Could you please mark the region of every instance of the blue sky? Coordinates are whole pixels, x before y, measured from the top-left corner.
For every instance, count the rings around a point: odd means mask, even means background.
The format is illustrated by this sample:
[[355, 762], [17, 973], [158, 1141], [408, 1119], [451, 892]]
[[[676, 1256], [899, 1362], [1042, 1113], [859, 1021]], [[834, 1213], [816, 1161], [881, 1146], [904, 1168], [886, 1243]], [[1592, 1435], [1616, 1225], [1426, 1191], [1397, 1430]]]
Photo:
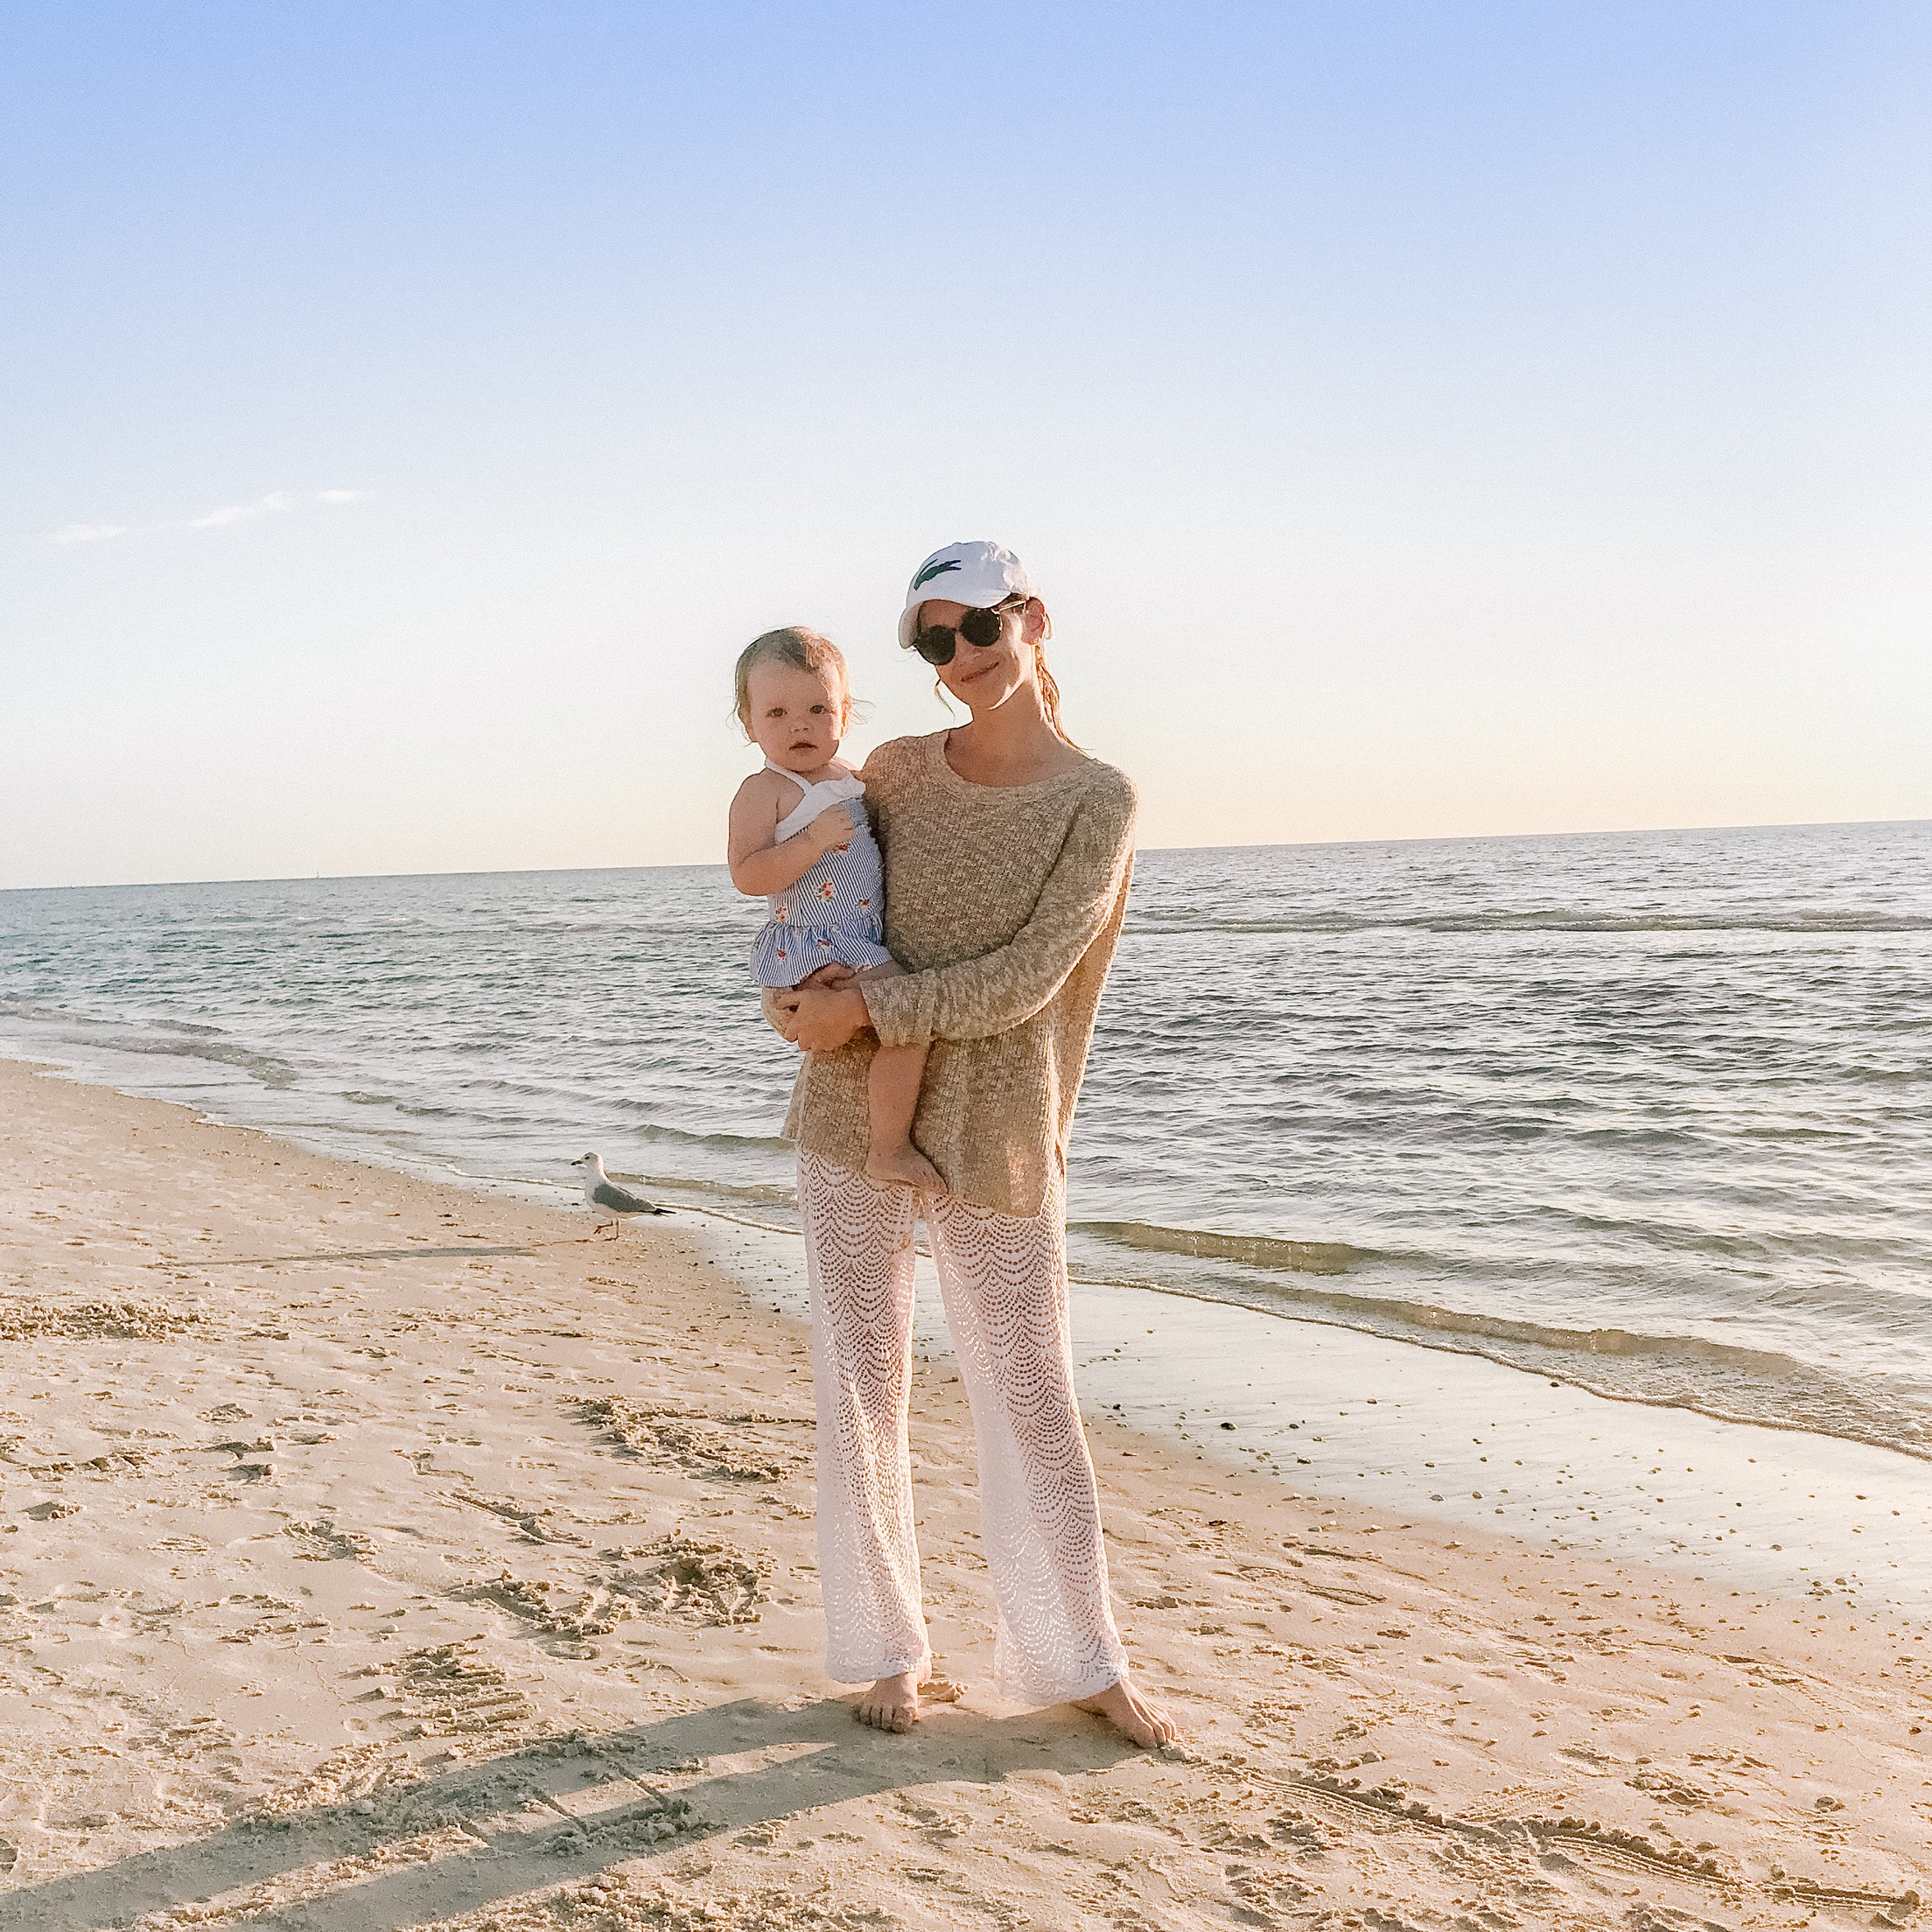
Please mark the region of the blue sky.
[[1932, 17], [1917, 5], [1353, 4], [1319, 6], [123, 5], [77, 4], [0, 12], [6, 289], [0, 292], [0, 885], [685, 861], [721, 856], [724, 802], [751, 759], [728, 720], [730, 659], [774, 622], [813, 622], [844, 643], [872, 711], [852, 749], [943, 718], [891, 633], [905, 578], [927, 550], [966, 535], [1012, 543], [1046, 586], [1074, 732], [1140, 781], [1145, 844], [1179, 844], [1932, 816], [1927, 667]]

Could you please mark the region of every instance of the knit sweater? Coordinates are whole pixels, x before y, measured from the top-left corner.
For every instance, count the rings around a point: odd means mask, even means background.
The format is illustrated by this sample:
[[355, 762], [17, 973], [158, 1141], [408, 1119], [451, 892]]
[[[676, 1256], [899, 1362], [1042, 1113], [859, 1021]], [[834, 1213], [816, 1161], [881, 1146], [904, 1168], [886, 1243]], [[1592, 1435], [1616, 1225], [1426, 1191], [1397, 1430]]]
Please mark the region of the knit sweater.
[[[943, 732], [881, 745], [865, 761], [866, 801], [885, 858], [885, 941], [906, 976], [867, 984], [863, 991], [880, 1043], [931, 1042], [913, 1138], [959, 1199], [1029, 1218], [1038, 1213], [1063, 1175], [1067, 1145], [1103, 984], [1124, 917], [1131, 869], [1135, 793], [1125, 774], [1096, 759], [1033, 785], [990, 788], [962, 780], [945, 760]], [[869, 1121], [866, 1075], [874, 1042], [864, 1033], [839, 1051], [805, 1057], [784, 1130], [803, 1148], [845, 1166], [864, 1167]]]

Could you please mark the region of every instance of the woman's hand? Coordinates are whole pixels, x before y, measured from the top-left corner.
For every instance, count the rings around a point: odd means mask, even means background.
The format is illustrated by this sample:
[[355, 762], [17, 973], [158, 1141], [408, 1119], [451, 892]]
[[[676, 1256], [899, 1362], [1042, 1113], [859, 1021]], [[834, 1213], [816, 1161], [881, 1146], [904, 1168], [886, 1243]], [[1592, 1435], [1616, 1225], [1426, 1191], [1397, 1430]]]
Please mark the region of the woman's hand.
[[872, 1023], [862, 992], [854, 986], [834, 990], [801, 988], [777, 993], [774, 1003], [781, 1012], [780, 1030], [803, 1050], [814, 1054], [836, 1051]]

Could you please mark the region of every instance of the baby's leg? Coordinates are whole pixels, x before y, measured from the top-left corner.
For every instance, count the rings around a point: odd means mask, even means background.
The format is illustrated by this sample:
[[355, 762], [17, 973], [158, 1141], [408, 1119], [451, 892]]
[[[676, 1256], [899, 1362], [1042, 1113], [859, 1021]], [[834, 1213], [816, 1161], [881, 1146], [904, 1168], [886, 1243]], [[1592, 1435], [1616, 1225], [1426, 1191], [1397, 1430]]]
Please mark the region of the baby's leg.
[[[868, 1086], [870, 1130], [866, 1173], [872, 1180], [907, 1185], [924, 1194], [944, 1192], [943, 1178], [911, 1140], [911, 1129], [918, 1102], [928, 1049], [923, 1044], [878, 1047], [871, 1064]], [[901, 976], [901, 970], [894, 963], [864, 970], [856, 976], [862, 982]]]

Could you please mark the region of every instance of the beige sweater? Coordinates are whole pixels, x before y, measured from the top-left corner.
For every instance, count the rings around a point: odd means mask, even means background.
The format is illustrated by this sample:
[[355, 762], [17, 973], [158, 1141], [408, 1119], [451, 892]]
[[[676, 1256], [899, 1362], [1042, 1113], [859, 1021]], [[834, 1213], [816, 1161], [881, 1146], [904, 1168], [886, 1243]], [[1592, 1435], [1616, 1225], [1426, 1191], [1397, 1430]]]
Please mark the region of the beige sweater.
[[[959, 1198], [1010, 1214], [1034, 1215], [1064, 1172], [1066, 1149], [1102, 986], [1124, 916], [1131, 868], [1135, 792], [1124, 774], [1096, 760], [1035, 785], [994, 788], [963, 780], [945, 760], [943, 732], [891, 741], [872, 752], [864, 770], [868, 802], [885, 859], [885, 942], [908, 976], [868, 984], [864, 990], [880, 1042], [932, 1042], [913, 1137]], [[803, 1149], [858, 1168], [867, 1152], [869, 1035], [839, 1051], [806, 1057], [784, 1129]]]

